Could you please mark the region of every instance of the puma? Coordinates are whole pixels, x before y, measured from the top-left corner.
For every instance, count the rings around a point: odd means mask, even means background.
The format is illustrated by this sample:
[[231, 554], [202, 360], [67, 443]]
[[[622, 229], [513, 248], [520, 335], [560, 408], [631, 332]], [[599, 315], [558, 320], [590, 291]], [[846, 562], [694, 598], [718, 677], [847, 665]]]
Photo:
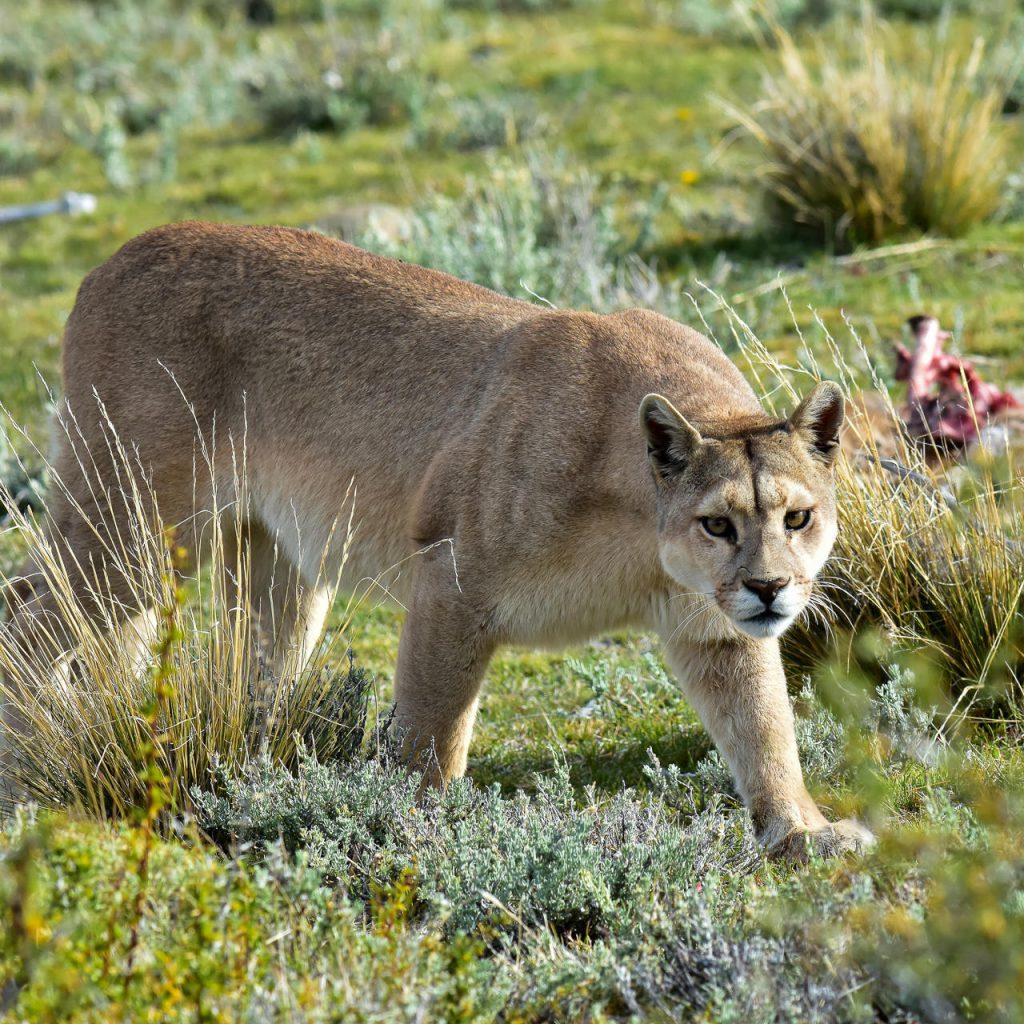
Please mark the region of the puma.
[[[498, 645], [569, 645], [608, 631], [634, 626], [661, 634], [666, 657], [732, 771], [760, 839], [773, 855], [833, 854], [871, 840], [855, 820], [828, 822], [804, 786], [777, 638], [805, 607], [837, 532], [832, 466], [845, 407], [840, 390], [826, 381], [813, 389], [787, 420], [770, 418], [736, 367], [707, 338], [658, 314], [636, 310], [607, 315], [540, 308], [430, 270], [387, 259], [320, 235], [283, 228], [186, 223], [154, 229], [131, 241], [84, 280], [64, 334], [64, 410], [114, 489], [119, 483], [107, 465], [104, 417], [139, 454], [166, 522], [188, 523], [209, 498], [195, 472], [195, 435], [217, 433], [213, 473], [223, 493], [234, 480], [228, 436], [245, 446], [249, 477], [245, 529], [258, 605], [272, 627], [268, 653], [278, 672], [303, 663], [320, 635], [342, 554], [330, 534], [354, 480], [356, 529], [339, 582], [346, 588], [400, 565], [385, 583], [407, 610], [395, 678], [396, 719], [408, 758], [436, 785], [463, 774], [484, 672]], [[65, 437], [54, 466], [71, 493], [52, 491], [47, 530], [86, 572], [103, 564], [104, 531], [117, 528], [101, 515], [72, 445]], [[10, 628], [28, 638], [35, 618], [60, 612], [32, 562], [25, 569]], [[117, 575], [109, 575], [111, 608], [132, 604]]]

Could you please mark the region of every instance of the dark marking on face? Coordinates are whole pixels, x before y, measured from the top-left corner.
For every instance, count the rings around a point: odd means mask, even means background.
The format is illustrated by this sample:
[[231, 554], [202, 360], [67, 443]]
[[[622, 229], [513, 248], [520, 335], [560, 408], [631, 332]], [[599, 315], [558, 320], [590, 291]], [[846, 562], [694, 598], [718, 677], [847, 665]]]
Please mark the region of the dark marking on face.
[[745, 440], [745, 447], [749, 465], [751, 481], [751, 488], [753, 496], [755, 513], [762, 515], [764, 511], [758, 485], [758, 475], [755, 471], [755, 466], [758, 460], [756, 459], [753, 436], [748, 435]]

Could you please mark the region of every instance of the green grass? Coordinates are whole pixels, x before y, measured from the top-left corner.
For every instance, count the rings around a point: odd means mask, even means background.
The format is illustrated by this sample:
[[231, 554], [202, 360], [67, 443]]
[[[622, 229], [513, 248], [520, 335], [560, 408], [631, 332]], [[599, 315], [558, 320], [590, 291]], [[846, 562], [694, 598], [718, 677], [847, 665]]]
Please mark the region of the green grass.
[[[1019, 1020], [1024, 971], [1019, 843], [1022, 832], [1019, 695], [966, 725], [951, 748], [867, 700], [895, 662], [915, 667], [919, 703], [937, 702], [928, 641], [878, 644], [878, 613], [855, 638], [842, 636], [808, 667], [836, 720], [809, 696], [800, 697], [802, 749], [812, 791], [834, 814], [865, 814], [886, 837], [879, 851], [844, 865], [813, 864], [805, 875], [753, 857], [748, 827], [697, 718], [666, 677], [647, 636], [614, 636], [572, 652], [502, 651], [490, 668], [470, 758], [470, 778], [427, 828], [402, 801], [400, 781], [370, 766], [344, 812], [315, 803], [335, 783], [297, 768], [300, 783], [251, 776], [218, 820], [245, 845], [224, 857], [192, 819], [154, 840], [150, 880], [139, 895], [140, 829], [64, 813], [11, 824], [0, 842], [0, 1020], [240, 1019], [465, 1020], [954, 1020]], [[729, 136], [731, 121], [718, 98], [756, 103], [762, 69], [774, 59], [729, 31], [703, 38], [680, 31], [647, 0], [606, 1], [525, 9], [497, 4], [438, 5], [413, 39], [423, 94], [418, 117], [336, 133], [271, 133], [241, 92], [223, 124], [195, 109], [176, 134], [172, 175], [159, 174], [160, 131], [128, 135], [122, 156], [139, 181], [118, 189], [99, 155], [67, 139], [60, 122], [84, 110], [67, 75], [43, 74], [31, 89], [11, 77], [1, 82], [0, 133], [27, 153], [17, 173], [0, 176], [0, 206], [54, 197], [69, 188], [98, 194], [95, 214], [0, 227], [0, 401], [40, 444], [46, 436], [47, 386], [58, 385], [60, 332], [82, 277], [140, 230], [183, 218], [317, 225], [365, 201], [436, 211], [438, 194], [460, 203], [484, 196], [496, 173], [548, 155], [566, 183], [591, 174], [594, 200], [613, 226], [589, 257], [611, 271], [634, 250], [661, 274], [656, 303], [696, 325], [702, 315], [727, 350], [739, 354], [733, 317], [701, 283], [725, 299], [774, 355], [797, 364], [803, 346], [825, 361], [830, 331], [865, 384], [869, 365], [890, 381], [891, 347], [908, 315], [928, 310], [956, 329], [956, 345], [998, 382], [1024, 383], [1024, 224], [1019, 184], [1006, 190], [1006, 216], [969, 229], [962, 239], [833, 255], [816, 239], [779, 231], [761, 206], [756, 149]], [[443, 872], [460, 821], [481, 851], [515, 819], [518, 795], [557, 837], [572, 826], [607, 838], [610, 815], [652, 814], [664, 843], [704, 842], [702, 849], [656, 862], [640, 895], [608, 897], [591, 933], [551, 924], [556, 904], [543, 869], [525, 881], [510, 866], [515, 843], [496, 853], [487, 885], [502, 885], [504, 910], [470, 919], [486, 876], [469, 862]], [[267, 29], [192, 15], [189, 31], [223, 57], [218, 82], [262, 46], [284, 53], [302, 36], [321, 31], [320, 7], [337, 35], [378, 32], [389, 18], [408, 29], [409, 4], [280, 3], [284, 17]], [[445, 148], [452, 101], [498, 105], [511, 95], [527, 100], [539, 128], [529, 147]], [[381, 714], [390, 699], [401, 613], [366, 600], [346, 626], [345, 639], [372, 675]], [[13, 27], [2, 52], [35, 54], [68, 13], [103, 25], [102, 5], [0, 3], [0, 24]], [[161, 98], [145, 62], [167, 44], [143, 32], [99, 52], [127, 52], [143, 96]], [[366, 831], [347, 869], [330, 859], [333, 819]], [[260, 835], [239, 825], [248, 787], [275, 797]], [[550, 283], [572, 297], [574, 259], [560, 240], [550, 245]], [[310, 815], [283, 853], [272, 846], [290, 805]], [[1024, 155], [1020, 116], [1004, 118], [1011, 167]], [[0, 570], [9, 571], [20, 554], [17, 538], [0, 533]], [[594, 895], [604, 876], [579, 871], [568, 883]], [[954, 28], [966, 36], [992, 23], [963, 13]], [[68, 62], [75, 48], [65, 39], [44, 61]], [[377, 810], [357, 806], [359, 793], [385, 793]], [[373, 832], [384, 807], [394, 832]], [[603, 293], [610, 306], [624, 297], [609, 284]]]

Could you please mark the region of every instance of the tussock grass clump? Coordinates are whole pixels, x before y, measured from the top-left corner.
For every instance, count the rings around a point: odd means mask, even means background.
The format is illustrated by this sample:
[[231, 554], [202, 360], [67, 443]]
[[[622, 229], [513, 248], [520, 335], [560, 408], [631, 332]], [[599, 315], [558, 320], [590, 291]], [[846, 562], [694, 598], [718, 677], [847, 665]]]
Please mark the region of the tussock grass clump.
[[1006, 173], [1004, 136], [999, 119], [1013, 76], [993, 74], [986, 64], [983, 40], [961, 40], [946, 31], [920, 31], [907, 41], [867, 11], [842, 42], [833, 34], [819, 38], [808, 56], [785, 29], [776, 26], [773, 33], [779, 68], [764, 74], [761, 99], [755, 105], [729, 107], [741, 128], [759, 144], [767, 160], [759, 175], [767, 192], [788, 218], [842, 241], [873, 243], [904, 232], [921, 231], [957, 236], [991, 215], [999, 205]]
[[426, 123], [416, 126], [413, 135], [413, 143], [442, 152], [456, 150], [464, 152], [518, 145], [542, 134], [545, 128], [544, 118], [539, 114], [535, 100], [529, 93], [511, 91], [497, 97], [487, 95], [449, 99]]
[[447, 6], [455, 10], [515, 13], [535, 13], [583, 8], [594, 5], [596, 0], [445, 0]]
[[[91, 531], [106, 538], [103, 571], [84, 573], [57, 538], [0, 481], [0, 505], [6, 508], [5, 539], [16, 548], [33, 552], [43, 583], [55, 596], [57, 615], [37, 617], [35, 643], [26, 646], [9, 626], [0, 623], [0, 701], [27, 725], [0, 738], [13, 791], [46, 806], [78, 805], [97, 816], [124, 816], [147, 803], [147, 777], [140, 758], [145, 749], [169, 788], [169, 802], [179, 810], [188, 810], [191, 787], [208, 786], [263, 754], [282, 764], [296, 764], [300, 748], [314, 750], [323, 758], [350, 756], [362, 741], [367, 711], [368, 678], [350, 663], [347, 672], [327, 667], [341, 632], [330, 632], [305, 668], [271, 677], [263, 660], [261, 628], [252, 593], [248, 552], [231, 538], [244, 535], [247, 500], [243, 454], [240, 449], [231, 496], [214, 494], [210, 507], [197, 508], [185, 531], [197, 523], [204, 542], [192, 562], [185, 562], [173, 528], [161, 522], [157, 500], [135, 455], [122, 444], [111, 426], [107, 456], [116, 468], [116, 483], [99, 478], [100, 453], [80, 452], [81, 466], [98, 507], [89, 515], [49, 465], [49, 489], [63, 489]], [[197, 460], [197, 478], [208, 471], [213, 480], [213, 453], [200, 443], [209, 463]], [[17, 576], [0, 580], [5, 595], [17, 590]], [[110, 580], [118, 579], [117, 600], [111, 597]], [[291, 585], [283, 571], [279, 587]]]
[[[1024, 663], [1024, 531], [1020, 528], [1024, 500], [1017, 479], [1003, 483], [991, 465], [981, 462], [974, 465], [976, 494], [948, 486], [956, 483], [956, 471], [928, 470], [916, 451], [905, 447], [901, 464], [911, 466], [927, 483], [896, 477], [880, 468], [867, 469], [863, 463], [877, 458], [870, 435], [859, 465], [847, 461], [840, 469], [838, 484], [841, 497], [840, 536], [825, 584], [826, 592], [852, 624], [879, 628], [886, 639], [904, 651], [929, 651], [965, 712], [977, 697], [984, 704], [1007, 694], [1019, 701]], [[959, 491], [964, 497], [951, 508], [943, 499], [942, 492]]]
[[[823, 23], [831, 19], [855, 14], [863, 7], [863, 0], [676, 0], [658, 7], [659, 13], [684, 32], [725, 41], [751, 42], [761, 37], [770, 25], [777, 25], [789, 30]], [[932, 21], [944, 14], [968, 12], [973, 8], [972, 0], [874, 0], [874, 9], [883, 17], [913, 21]], [[1011, 13], [1015, 6], [1014, 0], [994, 0], [988, 14]]]
[[[0, 178], [25, 174], [37, 167], [41, 159], [41, 154], [37, 145], [20, 134], [5, 127], [0, 133]], [[4, 116], [4, 111], [0, 110], [0, 117]], [[12, 122], [16, 118], [11, 116]]]
[[791, 28], [808, 21], [822, 21], [832, 12], [832, 4], [824, 5], [811, 0], [776, 0], [766, 4], [757, 0], [677, 0], [663, 8], [670, 23], [681, 30], [701, 37], [744, 42], [750, 42], [764, 32], [766, 16], [778, 24]]

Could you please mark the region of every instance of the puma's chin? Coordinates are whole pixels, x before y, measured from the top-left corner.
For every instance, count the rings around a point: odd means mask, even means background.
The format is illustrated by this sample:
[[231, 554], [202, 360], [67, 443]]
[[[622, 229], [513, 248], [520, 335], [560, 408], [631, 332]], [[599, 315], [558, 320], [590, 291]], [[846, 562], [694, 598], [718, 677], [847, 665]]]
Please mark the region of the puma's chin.
[[732, 617], [733, 624], [742, 632], [756, 638], [770, 638], [780, 636], [795, 619], [795, 615], [783, 614], [771, 611], [765, 611], [758, 614], [744, 618]]

